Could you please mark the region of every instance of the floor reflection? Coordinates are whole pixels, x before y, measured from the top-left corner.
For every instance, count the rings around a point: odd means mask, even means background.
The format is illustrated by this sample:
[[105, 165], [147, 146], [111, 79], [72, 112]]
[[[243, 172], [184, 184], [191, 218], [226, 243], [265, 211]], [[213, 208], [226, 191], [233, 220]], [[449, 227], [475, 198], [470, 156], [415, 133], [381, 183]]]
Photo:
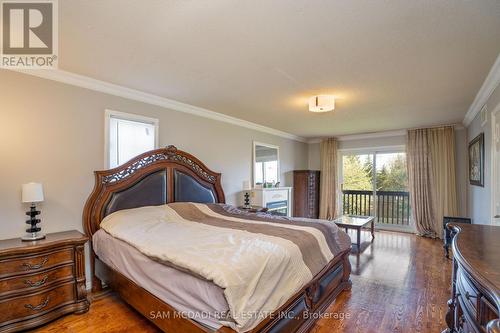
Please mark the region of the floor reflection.
[[[375, 237], [372, 242], [370, 231], [363, 230], [361, 234], [361, 244], [359, 253], [357, 250], [357, 246], [353, 244], [353, 248], [350, 257], [353, 275], [362, 275], [366, 277], [374, 278], [386, 283], [394, 283], [398, 284], [403, 283], [408, 279], [412, 271], [408, 269], [411, 262], [411, 254], [414, 250], [413, 234], [409, 234], [383, 231], [375, 231]], [[348, 233], [352, 240], [356, 239], [356, 231], [351, 229]], [[376, 263], [374, 260], [376, 254], [377, 258]]]

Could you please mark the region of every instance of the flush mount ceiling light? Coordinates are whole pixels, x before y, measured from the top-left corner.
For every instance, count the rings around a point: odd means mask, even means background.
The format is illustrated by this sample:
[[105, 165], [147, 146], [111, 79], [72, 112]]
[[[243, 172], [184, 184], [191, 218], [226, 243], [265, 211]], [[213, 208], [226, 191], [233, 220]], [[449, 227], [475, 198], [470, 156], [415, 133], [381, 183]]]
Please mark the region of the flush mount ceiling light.
[[332, 95], [316, 95], [318, 96], [314, 96], [309, 99], [309, 111], [314, 112], [327, 112], [331, 111], [335, 109], [335, 97]]

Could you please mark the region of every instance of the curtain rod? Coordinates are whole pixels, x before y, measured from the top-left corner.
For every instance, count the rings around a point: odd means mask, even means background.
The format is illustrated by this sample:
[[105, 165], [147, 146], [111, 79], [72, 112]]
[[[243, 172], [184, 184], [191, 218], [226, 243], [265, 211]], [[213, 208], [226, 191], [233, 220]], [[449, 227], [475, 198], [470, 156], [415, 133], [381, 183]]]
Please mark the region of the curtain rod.
[[462, 125], [458, 123], [458, 124], [441, 125], [427, 126], [421, 127], [409, 128], [406, 130], [411, 130], [428, 129], [450, 128], [459, 129], [464, 129], [466, 128]]

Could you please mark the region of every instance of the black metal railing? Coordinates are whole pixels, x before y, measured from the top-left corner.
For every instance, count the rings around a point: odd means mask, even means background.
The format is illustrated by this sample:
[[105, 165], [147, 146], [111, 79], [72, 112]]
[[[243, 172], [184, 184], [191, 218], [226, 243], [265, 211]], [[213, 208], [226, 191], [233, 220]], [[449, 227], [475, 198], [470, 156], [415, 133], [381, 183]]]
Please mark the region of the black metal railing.
[[368, 215], [377, 216], [377, 223], [384, 224], [408, 226], [410, 221], [410, 211], [409, 192], [399, 191], [376, 191], [376, 202], [374, 199], [374, 195], [373, 191], [352, 190], [343, 190], [343, 213], [351, 215]]

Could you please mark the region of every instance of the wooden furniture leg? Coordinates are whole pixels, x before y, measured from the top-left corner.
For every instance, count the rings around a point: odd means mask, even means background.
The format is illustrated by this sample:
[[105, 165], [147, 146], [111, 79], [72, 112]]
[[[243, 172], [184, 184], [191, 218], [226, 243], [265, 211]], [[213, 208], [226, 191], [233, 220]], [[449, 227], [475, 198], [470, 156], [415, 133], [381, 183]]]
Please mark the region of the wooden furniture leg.
[[357, 229], [357, 247], [358, 253], [360, 252], [361, 236], [361, 227], [360, 227], [358, 228]]
[[374, 233], [374, 220], [372, 220], [371, 225], [371, 230], [372, 242], [374, 238], [375, 238]]
[[446, 258], [450, 259], [449, 254], [449, 246], [446, 242], [443, 247], [444, 248], [445, 256]]

